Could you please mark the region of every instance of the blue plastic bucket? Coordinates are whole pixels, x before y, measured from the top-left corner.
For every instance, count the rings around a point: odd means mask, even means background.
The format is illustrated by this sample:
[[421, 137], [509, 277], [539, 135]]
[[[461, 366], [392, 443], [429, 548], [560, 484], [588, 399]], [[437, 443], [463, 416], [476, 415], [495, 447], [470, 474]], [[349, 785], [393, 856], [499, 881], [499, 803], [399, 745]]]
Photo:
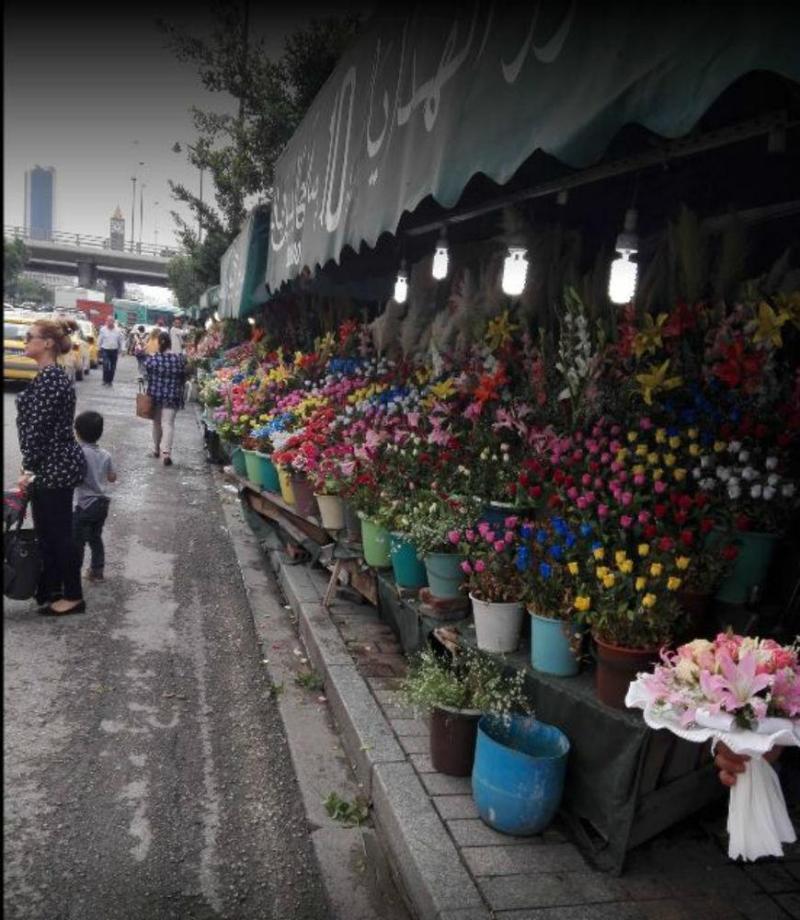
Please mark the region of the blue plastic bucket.
[[412, 589], [423, 587], [428, 583], [424, 563], [418, 558], [415, 545], [399, 534], [392, 533], [390, 543], [390, 554], [393, 571], [396, 583], [401, 587]]
[[247, 476], [247, 471], [245, 463], [245, 455], [241, 447], [237, 445], [233, 450], [231, 454], [231, 463], [236, 473], [241, 476]]
[[499, 832], [516, 836], [527, 836], [541, 832], [552, 822], [561, 803], [570, 744], [566, 736], [557, 727], [537, 721], [534, 716], [513, 715], [505, 716], [487, 715], [480, 718], [472, 780], [473, 797], [480, 817], [488, 825]]
[[263, 489], [276, 493], [280, 493], [280, 483], [277, 470], [269, 455], [264, 454], [260, 452], [256, 452], [260, 465], [260, 477]]
[[450, 599], [464, 597], [460, 589], [464, 579], [464, 574], [461, 568], [461, 564], [465, 557], [457, 553], [431, 553], [423, 557], [430, 591], [434, 597], [442, 599]]
[[578, 627], [575, 623], [544, 617], [531, 613], [531, 662], [534, 669], [544, 674], [567, 677], [576, 675], [579, 670], [579, 660], [571, 650], [570, 637], [574, 635]]

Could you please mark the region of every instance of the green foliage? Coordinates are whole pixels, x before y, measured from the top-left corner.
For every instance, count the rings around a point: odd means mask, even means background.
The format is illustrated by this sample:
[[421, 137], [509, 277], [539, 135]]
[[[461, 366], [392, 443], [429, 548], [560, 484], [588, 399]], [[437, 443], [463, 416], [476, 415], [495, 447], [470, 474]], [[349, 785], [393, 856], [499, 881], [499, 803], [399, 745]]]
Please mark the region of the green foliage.
[[367, 801], [358, 795], [351, 801], [344, 799], [335, 792], [331, 792], [323, 802], [326, 812], [331, 818], [347, 827], [361, 826], [369, 819], [369, 805]]
[[197, 304], [206, 287], [198, 272], [196, 260], [187, 254], [179, 254], [172, 258], [167, 265], [167, 271], [168, 283], [177, 300], [180, 307], [186, 309]]
[[415, 709], [427, 711], [438, 705], [459, 709], [469, 709], [504, 714], [514, 711], [527, 713], [532, 710], [525, 692], [523, 671], [516, 671], [510, 676], [506, 675], [502, 660], [478, 650], [463, 646], [451, 662], [440, 658], [430, 648], [426, 648], [413, 659], [408, 675], [401, 683], [400, 694], [405, 703]]
[[311, 670], [297, 675], [295, 678], [295, 684], [302, 688], [316, 692], [324, 690], [324, 679], [315, 670]]
[[20, 239], [16, 239], [10, 240], [4, 237], [4, 290], [9, 290], [15, 283], [19, 275], [24, 269], [27, 258], [27, 251], [24, 242]]
[[[238, 104], [236, 114], [191, 109], [199, 139], [186, 150], [189, 161], [212, 179], [216, 210], [180, 183], [169, 182], [174, 199], [187, 204], [206, 234], [201, 244], [197, 229], [173, 212], [182, 244], [195, 261], [195, 270], [205, 286], [219, 282], [219, 259], [240, 228], [248, 209], [248, 199], [255, 195], [262, 201], [271, 199], [275, 162], [359, 26], [357, 16], [316, 20], [293, 31], [285, 41], [283, 56], [277, 62], [269, 59], [263, 38], [251, 35], [248, 0], [241, 4], [226, 4], [217, 0], [213, 7], [214, 25], [210, 38], [198, 38], [165, 21], [157, 20], [178, 60], [195, 66], [204, 89], [232, 97]], [[178, 153], [182, 152], [179, 142], [172, 147]]]

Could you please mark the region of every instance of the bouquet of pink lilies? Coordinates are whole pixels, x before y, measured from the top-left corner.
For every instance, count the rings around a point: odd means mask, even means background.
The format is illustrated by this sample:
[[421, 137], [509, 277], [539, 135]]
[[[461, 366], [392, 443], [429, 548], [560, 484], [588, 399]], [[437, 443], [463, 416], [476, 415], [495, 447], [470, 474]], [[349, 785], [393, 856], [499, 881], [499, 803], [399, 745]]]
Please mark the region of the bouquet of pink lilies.
[[723, 741], [734, 753], [748, 755], [751, 759], [731, 792], [728, 821], [729, 857], [751, 860], [767, 855], [782, 856], [782, 844], [794, 842], [796, 836], [786, 809], [778, 777], [763, 756], [775, 746], [800, 746], [800, 668], [798, 643], [785, 647], [772, 640], [721, 633], [713, 642], [700, 639], [681, 646], [674, 652], [662, 652], [662, 663], [651, 673], [640, 673], [629, 689], [625, 704], [643, 710], [646, 723], [653, 729], [666, 728], [678, 736], [694, 742]]

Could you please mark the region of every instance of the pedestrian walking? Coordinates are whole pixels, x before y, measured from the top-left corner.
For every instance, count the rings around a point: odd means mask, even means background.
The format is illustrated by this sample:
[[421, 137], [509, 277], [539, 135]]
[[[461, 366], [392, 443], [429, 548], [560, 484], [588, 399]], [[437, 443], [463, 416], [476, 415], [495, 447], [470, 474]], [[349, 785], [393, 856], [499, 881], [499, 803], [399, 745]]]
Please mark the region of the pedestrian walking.
[[170, 335], [163, 329], [158, 336], [159, 353], [147, 359], [146, 363], [147, 385], [147, 392], [152, 398], [155, 410], [153, 418], [153, 457], [163, 457], [164, 466], [172, 466], [171, 454], [174, 437], [175, 420], [177, 411], [184, 407], [184, 387], [186, 375], [186, 355], [172, 353]]
[[156, 326], [150, 330], [145, 343], [145, 353], [147, 357], [159, 354], [159, 336], [163, 330]]
[[183, 354], [185, 351], [185, 345], [186, 331], [183, 327], [181, 318], [176, 316], [169, 331], [171, 340], [171, 351], [176, 354]]
[[113, 316], [109, 316], [106, 320], [105, 324], [99, 331], [98, 344], [101, 353], [103, 373], [103, 386], [112, 386], [119, 354], [124, 348], [124, 336], [121, 330], [117, 328]]
[[73, 489], [84, 479], [86, 460], [73, 431], [76, 400], [75, 390], [66, 373], [56, 362], [58, 355], [68, 353], [73, 345], [65, 323], [49, 320], [39, 320], [32, 324], [26, 335], [25, 355], [36, 362], [39, 368], [36, 377], [17, 398], [17, 426], [23, 466], [19, 486], [30, 499], [34, 525], [41, 549], [43, 569], [36, 594], [41, 614], [62, 615], [82, 612], [86, 609], [81, 587], [80, 564], [73, 538]]
[[143, 324], [139, 324], [133, 331], [131, 338], [133, 345], [133, 353], [137, 361], [139, 376], [143, 378], [145, 374], [145, 362], [148, 356], [146, 350], [146, 345], [149, 337]]
[[89, 581], [99, 581], [104, 579], [105, 554], [102, 533], [104, 524], [108, 514], [110, 499], [104, 488], [106, 483], [114, 483], [117, 478], [110, 453], [98, 445], [104, 429], [103, 415], [95, 411], [85, 411], [75, 418], [75, 430], [86, 461], [86, 472], [83, 480], [75, 490], [75, 505], [73, 519], [75, 540], [81, 570], [87, 543], [90, 550], [90, 566], [85, 575]]

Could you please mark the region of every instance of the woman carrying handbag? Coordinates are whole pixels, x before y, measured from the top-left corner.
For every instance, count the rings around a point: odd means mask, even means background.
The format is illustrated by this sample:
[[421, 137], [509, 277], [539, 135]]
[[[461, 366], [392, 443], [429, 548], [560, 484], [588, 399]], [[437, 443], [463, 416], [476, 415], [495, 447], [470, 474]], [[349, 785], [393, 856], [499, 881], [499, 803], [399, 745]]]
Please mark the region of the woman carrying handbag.
[[26, 336], [26, 356], [35, 360], [39, 368], [37, 376], [17, 398], [17, 426], [23, 464], [19, 485], [29, 499], [42, 559], [43, 568], [36, 595], [41, 614], [57, 616], [82, 612], [86, 609], [82, 594], [79, 559], [72, 536], [73, 491], [84, 478], [86, 462], [73, 430], [76, 400], [74, 387], [64, 371], [57, 363], [57, 355], [69, 353], [72, 344], [67, 327], [58, 321], [38, 320], [30, 328]]
[[147, 383], [147, 395], [151, 397], [153, 406], [153, 457], [163, 457], [164, 466], [172, 466], [171, 452], [174, 436], [175, 419], [178, 410], [184, 407], [186, 368], [187, 363], [185, 355], [171, 352], [171, 339], [168, 332], [160, 331], [158, 339], [160, 353], [147, 359], [146, 363]]

